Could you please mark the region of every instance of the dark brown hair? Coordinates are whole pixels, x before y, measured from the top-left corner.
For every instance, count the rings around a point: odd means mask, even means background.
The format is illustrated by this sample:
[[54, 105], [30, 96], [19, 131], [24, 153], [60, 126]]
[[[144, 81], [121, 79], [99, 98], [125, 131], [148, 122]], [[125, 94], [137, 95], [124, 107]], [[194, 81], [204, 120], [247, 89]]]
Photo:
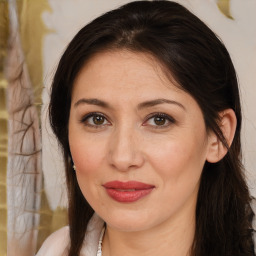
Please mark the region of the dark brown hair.
[[68, 126], [72, 87], [74, 80], [80, 70], [93, 55], [103, 51], [123, 49], [150, 54], [157, 60], [168, 76], [175, 80], [179, 87], [190, 94], [198, 103], [202, 111], [207, 129], [214, 131], [225, 146], [227, 144], [219, 126], [219, 112], [228, 108], [234, 109], [237, 119], [237, 125], [234, 140], [225, 157], [219, 162], [214, 164], [206, 162], [202, 174], [196, 210], [196, 228], [194, 242], [191, 249], [191, 256], [250, 256], [254, 255], [252, 220], [254, 215], [250, 206], [250, 198], [241, 162], [241, 145], [240, 141], [241, 115], [239, 93], [236, 75], [230, 56], [220, 39], [199, 19], [185, 8], [176, 3], [167, 1], [138, 1], [124, 5], [97, 18], [80, 30], [68, 46], [60, 61], [53, 81], [50, 105], [50, 119], [51, 125], [63, 149], [66, 167], [66, 175], [69, 198], [70, 249], [69, 256], [79, 255], [88, 222], [94, 212], [80, 191], [72, 166], [68, 138]]

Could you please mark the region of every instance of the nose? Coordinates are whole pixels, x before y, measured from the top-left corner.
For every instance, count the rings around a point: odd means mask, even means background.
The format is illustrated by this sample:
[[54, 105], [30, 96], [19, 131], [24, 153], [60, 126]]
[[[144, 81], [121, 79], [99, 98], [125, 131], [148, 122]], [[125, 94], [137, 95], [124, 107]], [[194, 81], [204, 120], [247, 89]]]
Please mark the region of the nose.
[[142, 150], [142, 139], [137, 130], [137, 132], [132, 128], [121, 128], [123, 129], [118, 129], [112, 134], [109, 145], [109, 152], [108, 156], [110, 165], [119, 171], [126, 171], [139, 168], [144, 164], [144, 158]]

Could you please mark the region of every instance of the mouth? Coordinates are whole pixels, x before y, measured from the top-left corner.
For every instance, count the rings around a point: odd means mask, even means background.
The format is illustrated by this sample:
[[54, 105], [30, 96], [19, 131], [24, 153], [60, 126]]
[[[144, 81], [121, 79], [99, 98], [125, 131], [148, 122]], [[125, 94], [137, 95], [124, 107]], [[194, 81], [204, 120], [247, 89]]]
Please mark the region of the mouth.
[[122, 181], [112, 181], [104, 184], [103, 185], [103, 186], [106, 190], [107, 194], [113, 199], [118, 202], [126, 203], [138, 201], [140, 199], [150, 194], [155, 187], [154, 185], [144, 183], [136, 181], [120, 182]]

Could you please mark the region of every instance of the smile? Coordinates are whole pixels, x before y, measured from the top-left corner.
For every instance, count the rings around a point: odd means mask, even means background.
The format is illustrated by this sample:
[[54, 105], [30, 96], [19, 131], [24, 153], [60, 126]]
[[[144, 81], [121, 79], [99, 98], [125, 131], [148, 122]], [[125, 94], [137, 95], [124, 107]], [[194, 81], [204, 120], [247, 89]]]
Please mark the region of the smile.
[[146, 196], [151, 193], [151, 191], [156, 187], [153, 185], [147, 184], [135, 181], [122, 182], [120, 181], [112, 181], [104, 184], [103, 186], [106, 190], [107, 194], [113, 199], [118, 202], [127, 203], [134, 202]]

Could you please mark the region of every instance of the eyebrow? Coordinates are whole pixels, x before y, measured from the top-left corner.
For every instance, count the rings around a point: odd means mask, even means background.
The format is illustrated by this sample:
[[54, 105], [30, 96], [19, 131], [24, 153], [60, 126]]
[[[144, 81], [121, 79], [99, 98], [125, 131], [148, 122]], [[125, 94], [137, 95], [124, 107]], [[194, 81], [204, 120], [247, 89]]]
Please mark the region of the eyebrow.
[[184, 110], [186, 110], [186, 108], [180, 103], [176, 101], [160, 98], [161, 99], [157, 99], [148, 101], [141, 103], [138, 105], [138, 109], [146, 108], [155, 106], [161, 104], [167, 103], [168, 104], [172, 104], [176, 105], [180, 107]]
[[[187, 109], [180, 103], [176, 101], [160, 98], [161, 99], [157, 99], [143, 102], [138, 105], [138, 109], [141, 110], [139, 109], [147, 108], [162, 104], [173, 104], [178, 106], [185, 110]], [[83, 99], [78, 100], [74, 105], [74, 107], [76, 107], [83, 104], [94, 105], [109, 109], [111, 108], [109, 104], [104, 101], [95, 98], [89, 99], [81, 98]]]
[[79, 100], [74, 104], [74, 107], [76, 107], [83, 104], [94, 105], [95, 105], [105, 108], [110, 108], [109, 104], [101, 100], [95, 98], [91, 99], [87, 99], [83, 98]]

